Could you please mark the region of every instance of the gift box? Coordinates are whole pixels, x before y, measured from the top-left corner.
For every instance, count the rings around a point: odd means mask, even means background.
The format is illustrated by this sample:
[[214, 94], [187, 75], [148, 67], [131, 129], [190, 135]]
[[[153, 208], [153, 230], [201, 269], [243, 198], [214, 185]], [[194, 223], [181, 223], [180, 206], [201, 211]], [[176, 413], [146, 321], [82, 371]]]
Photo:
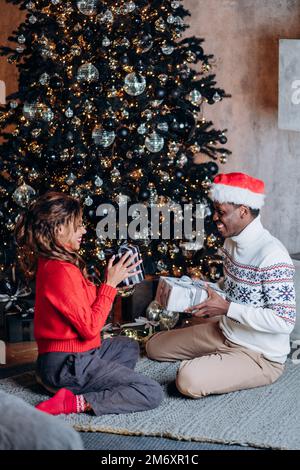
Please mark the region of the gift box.
[[137, 317], [144, 316], [147, 308], [149, 304], [155, 296], [157, 288], [158, 283], [158, 279], [154, 278], [155, 279], [151, 279], [143, 280], [142, 282], [135, 286], [135, 289], [132, 295], [126, 298], [122, 298], [122, 321], [134, 321]]
[[14, 343], [28, 341], [34, 341], [34, 325], [33, 318], [34, 312], [33, 308], [29, 308], [31, 309], [21, 311], [13, 312], [7, 312], [5, 316], [5, 337], [6, 341], [10, 343]]
[[[135, 246], [124, 243], [114, 250], [110, 249], [105, 251], [107, 257], [109, 258], [113, 255], [115, 255], [114, 265], [116, 264], [125, 253], [130, 252], [130, 256], [134, 255], [134, 259], [132, 263], [133, 265], [140, 260], [141, 256], [139, 248]], [[118, 287], [123, 287], [135, 285], [141, 283], [145, 278], [145, 274], [144, 270], [143, 263], [142, 263], [133, 270], [135, 271], [141, 271], [141, 273], [130, 276], [119, 284]]]
[[199, 280], [193, 280], [186, 276], [181, 277], [183, 278], [164, 277], [160, 277], [156, 294], [155, 300], [166, 309], [175, 312], [183, 312], [188, 308], [201, 303], [207, 299], [208, 295], [205, 286], [208, 285], [224, 298], [226, 298], [225, 293], [215, 284]]

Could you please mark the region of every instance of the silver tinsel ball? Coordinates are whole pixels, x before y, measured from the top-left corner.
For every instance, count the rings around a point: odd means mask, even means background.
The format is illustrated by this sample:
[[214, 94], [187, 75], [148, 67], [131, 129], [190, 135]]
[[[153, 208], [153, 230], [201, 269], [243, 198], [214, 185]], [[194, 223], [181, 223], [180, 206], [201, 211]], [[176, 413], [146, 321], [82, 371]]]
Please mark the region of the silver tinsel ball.
[[15, 203], [21, 207], [27, 207], [32, 200], [36, 194], [36, 191], [30, 186], [24, 183], [16, 189], [13, 194], [12, 197]]
[[214, 102], [218, 102], [221, 101], [222, 98], [221, 97], [218, 92], [216, 92], [213, 97]]
[[141, 116], [147, 120], [151, 120], [153, 116], [153, 114], [151, 110], [147, 109], [141, 113]]
[[26, 39], [24, 35], [19, 35], [21, 36], [18, 36], [17, 40], [19, 44], [24, 44], [26, 40]]
[[105, 148], [111, 146], [114, 141], [116, 136], [114, 131], [109, 131], [103, 130], [100, 126], [96, 126], [93, 131], [92, 133], [92, 137], [96, 145], [99, 145]]
[[138, 75], [134, 73], [130, 73], [125, 77], [124, 84], [124, 88], [127, 94], [131, 95], [132, 96], [137, 96], [143, 93], [146, 87], [146, 80], [142, 75]]
[[18, 106], [18, 102], [14, 100], [10, 102], [10, 105], [11, 109], [16, 109]]
[[171, 5], [172, 9], [176, 9], [179, 8], [180, 4], [180, 1], [178, 0], [173, 0], [171, 3]]
[[201, 100], [202, 99], [202, 95], [201, 94], [198, 90], [195, 89], [191, 91], [189, 95], [189, 99], [192, 103], [193, 104], [197, 105]]
[[50, 77], [47, 73], [43, 73], [40, 77], [39, 79], [39, 83], [43, 85], [47, 85], [49, 81]]
[[147, 131], [147, 128], [145, 124], [141, 124], [137, 129], [137, 131], [140, 135], [144, 135]]
[[132, 1], [130, 1], [126, 3], [126, 8], [128, 13], [129, 13], [133, 12], [136, 8], [136, 4]]
[[171, 45], [165, 44], [165, 45], [161, 47], [161, 49], [163, 53], [163, 54], [167, 55], [171, 55], [173, 53], [174, 49], [175, 48]]
[[97, 81], [99, 78], [99, 72], [98, 70], [93, 64], [89, 63], [85, 63], [78, 68], [77, 75], [77, 80], [80, 81], [85, 81], [90, 82]]
[[158, 77], [158, 78], [162, 84], [166, 84], [168, 80], [168, 75], [164, 74], [160, 74]]
[[178, 322], [179, 318], [179, 313], [170, 311], [164, 309], [162, 313], [160, 315], [159, 321], [160, 329], [165, 330], [169, 330], [175, 327]]
[[168, 266], [161, 260], [160, 259], [157, 263], [157, 268], [160, 272], [165, 271], [169, 270], [168, 269]]
[[188, 158], [185, 154], [181, 154], [177, 161], [177, 166], [180, 166], [178, 167], [183, 168], [186, 163], [188, 162]]
[[94, 182], [95, 186], [100, 187], [103, 185], [103, 181], [101, 177], [97, 176], [96, 175]]
[[97, 15], [97, 18], [100, 23], [109, 24], [109, 23], [113, 23], [114, 19], [113, 13], [109, 10], [106, 10], [106, 12], [102, 14]]
[[102, 46], [104, 47], [108, 47], [111, 43], [111, 42], [108, 37], [104, 37], [102, 41]]
[[66, 183], [70, 186], [75, 182], [76, 176], [72, 173], [70, 173], [67, 178], [66, 181]]
[[37, 112], [37, 103], [31, 103], [25, 102], [23, 106], [23, 114], [26, 118], [30, 120], [34, 119]]
[[117, 168], [113, 168], [111, 172], [111, 177], [112, 179], [119, 178], [120, 174], [120, 172]]
[[164, 146], [164, 138], [155, 132], [154, 132], [145, 138], [145, 145], [148, 150], [153, 153], [155, 153], [161, 151]]
[[83, 14], [88, 16], [92, 16], [93, 15], [96, 13], [97, 9], [98, 0], [78, 0], [77, 3], [78, 10]]
[[30, 20], [28, 21], [32, 24], [35, 24], [37, 20], [37, 18], [33, 15], [31, 15], [28, 20]]
[[160, 32], [164, 32], [166, 28], [166, 25], [162, 17], [160, 17], [157, 21], [156, 19], [155, 25], [155, 29]]
[[151, 302], [147, 308], [146, 313], [146, 318], [150, 321], [158, 321], [160, 317], [160, 314], [163, 312], [164, 308], [155, 300]]
[[89, 196], [87, 196], [84, 201], [84, 204], [89, 207], [93, 204], [93, 199]]
[[164, 132], [168, 132], [169, 128], [169, 126], [167, 122], [162, 122], [157, 124], [157, 129]]
[[168, 23], [170, 24], [174, 24], [175, 22], [176, 21], [174, 16], [172, 15], [168, 15], [167, 20]]
[[65, 112], [66, 117], [70, 118], [73, 117], [73, 113], [74, 114], [72, 109], [71, 109], [69, 106]]
[[54, 115], [53, 111], [49, 108], [45, 108], [41, 113], [41, 119], [47, 122], [51, 122], [53, 120], [54, 116]]

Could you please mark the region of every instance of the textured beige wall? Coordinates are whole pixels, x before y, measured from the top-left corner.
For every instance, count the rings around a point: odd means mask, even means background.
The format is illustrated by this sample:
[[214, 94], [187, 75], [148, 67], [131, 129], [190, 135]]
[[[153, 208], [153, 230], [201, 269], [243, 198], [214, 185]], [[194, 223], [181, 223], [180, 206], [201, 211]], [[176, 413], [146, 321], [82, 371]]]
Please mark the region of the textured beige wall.
[[[269, 196], [266, 207], [263, 212], [263, 220], [266, 227], [286, 245], [290, 252], [300, 251], [300, 186], [297, 181], [300, 177], [300, 133], [283, 131], [278, 130], [277, 120], [278, 100], [278, 39], [300, 39], [300, 0], [184, 0], [184, 4], [190, 11], [192, 15], [190, 19], [191, 29], [187, 32], [207, 39], [204, 46], [206, 52], [213, 53], [216, 59], [216, 71], [218, 83], [234, 96], [232, 98], [205, 110], [207, 117], [213, 119], [219, 128], [228, 128], [229, 146], [233, 152], [231, 160], [226, 166], [222, 167], [224, 171], [245, 171], [265, 180]], [[2, 45], [7, 36], [21, 20], [22, 16], [17, 7], [0, 0], [0, 41]], [[16, 85], [16, 72], [14, 66], [7, 64], [6, 59], [0, 58], [0, 79], [6, 79], [8, 92], [13, 91]]]
[[221, 167], [223, 171], [244, 171], [263, 179], [266, 183], [268, 199], [262, 215], [265, 226], [286, 245], [290, 252], [300, 252], [300, 163], [300, 133], [279, 130], [277, 122], [278, 104], [278, 57], [279, 39], [300, 39], [300, 0], [184, 0], [185, 5], [191, 13], [189, 33], [205, 38], [204, 48], [205, 52], [214, 53], [216, 60], [216, 71], [218, 83], [232, 94], [232, 98], [210, 108], [205, 113], [214, 120], [217, 127], [228, 128], [228, 147], [234, 152], [229, 163]]

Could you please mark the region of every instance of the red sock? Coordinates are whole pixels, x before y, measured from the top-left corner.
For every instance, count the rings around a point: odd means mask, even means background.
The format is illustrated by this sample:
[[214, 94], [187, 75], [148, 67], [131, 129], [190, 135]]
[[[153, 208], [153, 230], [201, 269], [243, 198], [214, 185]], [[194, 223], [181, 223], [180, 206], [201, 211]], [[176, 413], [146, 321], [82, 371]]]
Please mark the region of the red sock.
[[89, 407], [84, 398], [83, 395], [74, 395], [69, 389], [62, 388], [51, 398], [36, 405], [36, 408], [44, 412], [54, 415], [62, 414], [79, 413], [83, 412], [89, 409]]

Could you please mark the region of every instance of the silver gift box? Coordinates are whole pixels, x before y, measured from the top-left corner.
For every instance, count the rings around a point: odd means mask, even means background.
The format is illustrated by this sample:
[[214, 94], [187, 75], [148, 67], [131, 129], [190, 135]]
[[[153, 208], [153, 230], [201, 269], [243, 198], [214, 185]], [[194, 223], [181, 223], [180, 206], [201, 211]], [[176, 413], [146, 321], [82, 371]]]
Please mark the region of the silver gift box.
[[206, 300], [208, 296], [205, 286], [208, 285], [224, 298], [226, 298], [226, 294], [215, 284], [199, 280], [193, 280], [186, 276], [181, 277], [183, 278], [164, 277], [160, 277], [156, 294], [155, 300], [166, 309], [175, 312], [184, 312], [185, 310]]

